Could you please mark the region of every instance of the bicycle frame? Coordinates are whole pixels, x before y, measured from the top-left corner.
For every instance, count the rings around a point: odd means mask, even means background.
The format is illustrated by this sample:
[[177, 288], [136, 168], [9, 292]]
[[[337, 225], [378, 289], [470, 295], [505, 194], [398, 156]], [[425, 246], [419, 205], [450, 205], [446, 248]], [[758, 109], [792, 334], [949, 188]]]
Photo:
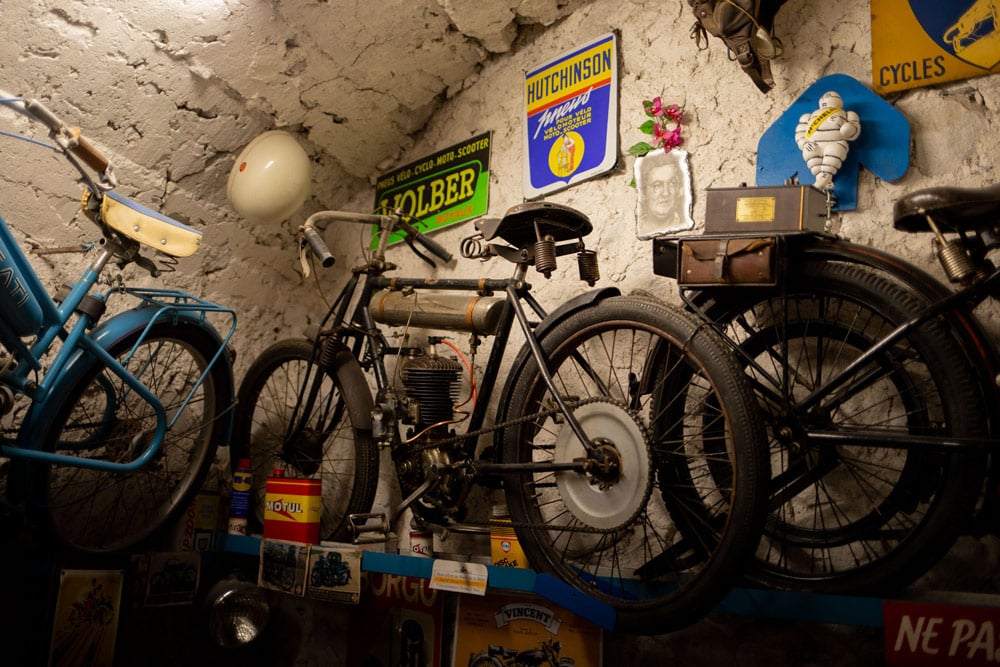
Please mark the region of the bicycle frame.
[[[993, 405], [999, 405], [993, 379], [996, 375], [997, 362], [995, 352], [971, 311], [982, 302], [1000, 292], [1000, 268], [985, 278], [958, 291], [949, 290], [923, 271], [895, 257], [871, 248], [857, 245], [841, 239], [805, 234], [784, 238], [785, 252], [793, 252], [805, 261], [846, 261], [885, 272], [901, 280], [911, 288], [927, 295], [933, 301], [922, 312], [896, 327], [810, 394], [798, 400], [798, 406], [804, 410], [817, 405], [853, 379], [857, 378], [872, 361], [915, 329], [938, 317], [946, 318], [951, 329], [960, 336], [964, 350], [976, 363], [971, 367], [985, 371], [980, 381], [985, 399]], [[809, 437], [833, 445], [861, 445], [906, 448], [916, 445], [945, 450], [969, 448], [990, 451], [996, 448], [995, 424], [982, 437], [922, 436], [911, 433], [905, 437], [893, 437], [879, 431], [810, 431]], [[700, 307], [700, 289], [681, 288], [680, 295], [686, 306], [721, 333], [721, 329]], [[723, 336], [734, 351], [745, 363], [756, 365], [735, 341]]]
[[[393, 216], [351, 216], [332, 218], [337, 220], [366, 224], [380, 224], [380, 242], [370, 261], [356, 270], [331, 305], [319, 327], [333, 333], [341, 342], [351, 338], [349, 349], [365, 370], [373, 375], [378, 393], [391, 389], [392, 383], [383, 361], [385, 357], [400, 350], [389, 345], [368, 305], [377, 291], [384, 289], [422, 291], [467, 292], [485, 296], [500, 292], [506, 297], [494, 332], [488, 334], [494, 339], [486, 365], [487, 372], [498, 370], [506, 352], [514, 322], [518, 323], [532, 355], [539, 363], [541, 374], [550, 389], [567, 421], [590, 455], [595, 455], [594, 446], [556, 389], [538, 342], [538, 332], [596, 299], [619, 293], [615, 289], [594, 290], [568, 302], [549, 315], [530, 292], [531, 286], [525, 281], [528, 263], [517, 263], [512, 278], [504, 279], [477, 278], [471, 279], [401, 278], [384, 276], [385, 271], [396, 268], [385, 261], [386, 240], [392, 232]], [[476, 461], [476, 470], [484, 475], [524, 470], [582, 470], [582, 463], [532, 464], [528, 467], [502, 463]], [[478, 432], [483, 426], [495, 386], [488, 382], [481, 390], [468, 422], [467, 434]], [[457, 437], [465, 440], [461, 451], [469, 461], [475, 454], [476, 440], [466, 435]], [[524, 304], [542, 321], [536, 323], [530, 320]], [[308, 377], [300, 391], [305, 392], [310, 384]], [[391, 443], [399, 445], [394, 432]], [[307, 222], [306, 233], [312, 225]]]
[[[138, 242], [123, 239], [105, 229], [95, 258], [68, 290], [54, 298], [47, 291], [5, 222], [0, 218], [0, 297], [4, 306], [0, 312], [0, 342], [7, 354], [0, 357], [0, 386], [8, 392], [2, 399], [6, 409], [12, 408], [14, 394], [26, 396], [32, 403], [18, 430], [17, 438], [0, 440], [0, 456], [108, 471], [130, 472], [142, 467], [157, 454], [166, 435], [216, 363], [229, 364], [224, 352], [237, 327], [235, 311], [177, 290], [134, 289], [118, 284], [105, 293], [94, 291], [102, 272], [114, 258], [138, 262]], [[95, 364], [109, 369], [155, 410], [156, 426], [142, 454], [127, 464], [43, 451], [35, 435], [39, 425], [52, 419], [50, 398], [70, 389]], [[217, 351], [175, 414], [169, 416], [160, 401], [125, 365], [156, 323], [183, 320], [210, 332], [220, 343]], [[0, 91], [0, 103], [43, 123], [53, 131], [58, 148], [33, 140], [29, 141], [60, 151], [80, 173], [88, 190], [95, 197], [112, 196], [105, 192], [115, 185], [109, 163], [90, 144], [35, 101], [25, 102]], [[110, 296], [123, 293], [139, 300], [140, 305], [114, 316], [94, 329], [106, 309]], [[164, 224], [182, 227], [175, 222], [116, 195], [113, 199], [119, 205]], [[131, 334], [138, 334], [136, 343], [121, 363], [107, 351], [112, 344]], [[89, 167], [101, 166], [104, 176], [100, 187], [91, 179], [68, 151], [78, 152]], [[222, 337], [206, 319], [210, 312], [228, 319], [229, 331]], [[44, 370], [42, 360], [52, 353], [58, 340], [61, 344]], [[227, 444], [231, 426], [225, 430]]]

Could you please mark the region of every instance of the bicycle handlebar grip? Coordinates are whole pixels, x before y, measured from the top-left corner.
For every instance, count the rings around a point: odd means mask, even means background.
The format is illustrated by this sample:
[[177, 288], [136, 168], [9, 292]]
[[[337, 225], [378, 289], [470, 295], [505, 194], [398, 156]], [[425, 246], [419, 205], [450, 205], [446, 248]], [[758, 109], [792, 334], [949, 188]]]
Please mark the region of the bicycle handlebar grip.
[[398, 223], [408, 234], [412, 236], [413, 240], [421, 244], [423, 247], [446, 263], [451, 261], [453, 255], [442, 246], [436, 242], [428, 238], [421, 233], [412, 225], [400, 219]]
[[446, 263], [452, 260], [453, 255], [442, 246], [436, 242], [428, 238], [420, 233], [416, 233], [415, 240], [425, 247], [429, 251]]
[[109, 159], [83, 136], [79, 134], [79, 130], [74, 128], [78, 145], [71, 150], [76, 155], [81, 158], [85, 164], [98, 173], [103, 173], [107, 170], [109, 163]]
[[334, 264], [335, 259], [330, 252], [328, 247], [316, 230], [307, 226], [303, 231], [305, 237], [313, 253], [317, 257], [324, 268], [328, 268]]

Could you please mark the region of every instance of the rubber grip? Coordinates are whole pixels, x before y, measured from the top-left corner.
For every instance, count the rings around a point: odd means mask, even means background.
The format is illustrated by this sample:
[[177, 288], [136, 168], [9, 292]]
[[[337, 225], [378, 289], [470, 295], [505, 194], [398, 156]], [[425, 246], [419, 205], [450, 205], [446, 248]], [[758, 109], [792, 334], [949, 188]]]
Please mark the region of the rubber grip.
[[109, 159], [99, 150], [85, 138], [84, 138], [75, 127], [74, 132], [77, 136], [78, 145], [72, 149], [72, 152], [80, 158], [89, 167], [99, 173], [104, 173], [109, 165]]
[[330, 252], [328, 247], [316, 230], [308, 227], [304, 229], [304, 235], [312, 251], [324, 268], [328, 268], [335, 263], [335, 259]]
[[422, 245], [426, 249], [446, 263], [451, 261], [452, 257], [452, 254], [439, 244], [418, 232], [414, 237], [414, 240]]

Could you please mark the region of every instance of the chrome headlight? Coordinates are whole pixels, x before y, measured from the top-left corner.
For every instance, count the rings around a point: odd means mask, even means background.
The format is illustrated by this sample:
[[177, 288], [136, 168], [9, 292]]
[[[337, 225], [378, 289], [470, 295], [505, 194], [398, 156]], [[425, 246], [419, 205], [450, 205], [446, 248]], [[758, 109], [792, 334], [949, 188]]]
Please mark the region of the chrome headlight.
[[263, 591], [254, 584], [233, 579], [224, 579], [213, 586], [206, 596], [205, 603], [207, 610], [209, 634], [215, 643], [222, 647], [231, 648], [244, 646], [255, 640], [265, 629], [269, 616], [269, 605]]

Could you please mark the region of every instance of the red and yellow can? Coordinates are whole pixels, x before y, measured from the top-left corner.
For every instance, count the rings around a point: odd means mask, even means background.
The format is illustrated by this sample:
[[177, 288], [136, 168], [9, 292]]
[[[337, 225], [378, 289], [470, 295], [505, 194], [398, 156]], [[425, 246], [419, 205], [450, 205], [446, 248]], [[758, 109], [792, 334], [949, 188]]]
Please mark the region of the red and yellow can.
[[264, 538], [285, 540], [313, 544], [319, 543], [320, 522], [322, 509], [321, 482], [317, 479], [298, 479], [279, 477], [266, 478], [263, 534]]

